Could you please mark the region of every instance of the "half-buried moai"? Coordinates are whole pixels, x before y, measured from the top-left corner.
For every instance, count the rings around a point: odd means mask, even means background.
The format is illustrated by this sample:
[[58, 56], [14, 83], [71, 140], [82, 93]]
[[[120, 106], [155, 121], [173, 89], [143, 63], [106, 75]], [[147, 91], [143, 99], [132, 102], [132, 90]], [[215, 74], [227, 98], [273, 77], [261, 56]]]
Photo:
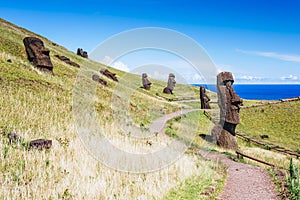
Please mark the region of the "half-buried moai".
[[149, 81], [147, 77], [148, 77], [146, 73], [143, 73], [142, 76], [142, 80], [143, 88], [146, 90], [150, 90], [151, 86], [152, 83]]
[[163, 93], [168, 94], [173, 94], [173, 90], [175, 86], [176, 82], [175, 79], [175, 75], [172, 73], [170, 73], [169, 76], [167, 87], [164, 88]]
[[218, 102], [220, 110], [220, 119], [219, 123], [212, 130], [212, 134], [213, 142], [222, 147], [230, 149], [237, 149], [238, 145], [235, 137], [236, 133], [235, 130], [236, 126], [240, 123], [239, 114], [240, 107], [243, 101], [235, 92], [232, 86], [234, 80], [231, 72], [222, 72], [217, 75]]
[[211, 109], [210, 105], [209, 104], [210, 98], [207, 96], [205, 87], [204, 86], [200, 86], [200, 95], [201, 109]]
[[88, 54], [85, 50], [84, 52], [82, 48], [78, 48], [77, 51], [77, 55], [82, 56], [80, 57], [88, 58]]
[[29, 61], [32, 62], [35, 67], [42, 71], [53, 73], [53, 66], [50, 57], [50, 51], [45, 48], [43, 42], [43, 41], [38, 38], [32, 37], [25, 37], [23, 41]]

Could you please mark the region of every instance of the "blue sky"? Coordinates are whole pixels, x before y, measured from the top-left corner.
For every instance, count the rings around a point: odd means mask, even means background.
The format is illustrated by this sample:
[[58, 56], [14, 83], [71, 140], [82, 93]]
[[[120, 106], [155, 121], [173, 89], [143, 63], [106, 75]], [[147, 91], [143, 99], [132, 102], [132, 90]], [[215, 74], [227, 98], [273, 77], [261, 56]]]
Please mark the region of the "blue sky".
[[[213, 0], [193, 0], [179, 1], [175, 0], [123, 1], [113, 0], [59, 1], [55, 0], [49, 1], [0, 1], [0, 17], [46, 37], [53, 41], [62, 45], [74, 52], [79, 46], [91, 53], [101, 42], [112, 36], [128, 29], [147, 27], [161, 27], [175, 30], [195, 39], [207, 52], [219, 71], [231, 71], [235, 76], [237, 83], [300, 83], [300, 16], [298, 11], [300, 7], [300, 1], [283, 0], [233, 0], [229, 1]], [[127, 70], [132, 70], [136, 65], [155, 57], [153, 61], [159, 64], [170, 63], [175, 64], [168, 67], [182, 67], [179, 62], [172, 60], [166, 61], [167, 56], [151, 56], [146, 54], [142, 56], [122, 58], [115, 62], [114, 66]], [[199, 82], [193, 71], [179, 69], [190, 82]]]

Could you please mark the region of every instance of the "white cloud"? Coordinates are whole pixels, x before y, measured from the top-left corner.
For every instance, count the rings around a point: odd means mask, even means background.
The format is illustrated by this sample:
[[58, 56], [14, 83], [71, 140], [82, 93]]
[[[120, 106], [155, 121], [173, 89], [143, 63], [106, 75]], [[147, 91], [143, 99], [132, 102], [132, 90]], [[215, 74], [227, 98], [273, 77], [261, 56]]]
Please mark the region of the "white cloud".
[[197, 73], [193, 75], [192, 78], [193, 81], [203, 81], [202, 75], [201, 77], [198, 73]]
[[300, 55], [296, 55], [282, 54], [274, 52], [270, 52], [254, 51], [249, 51], [238, 49], [235, 50], [237, 51], [246, 54], [251, 54], [259, 56], [267, 57], [281, 60], [285, 61], [296, 62], [300, 62]]
[[120, 70], [127, 72], [129, 72], [130, 71], [127, 65], [120, 61], [116, 61], [118, 62], [114, 62], [112, 65], [112, 67], [113, 67]]
[[245, 75], [240, 77], [237, 79], [243, 80], [254, 81], [258, 80], [262, 80], [262, 78], [261, 77], [253, 76]]
[[113, 61], [113, 59], [111, 57], [107, 56], [105, 56], [102, 60], [101, 62], [106, 65], [110, 65]]
[[290, 75], [286, 77], [284, 76], [280, 77], [281, 80], [285, 81], [286, 80], [290, 80], [295, 81], [299, 80], [297, 76], [293, 75]]
[[115, 61], [111, 58], [112, 57], [106, 56], [102, 59], [102, 63], [106, 65], [108, 65], [112, 67], [123, 71], [128, 72], [130, 71], [129, 67], [125, 64], [123, 62], [119, 61], [113, 62]]
[[152, 72], [154, 73], [149, 73], [149, 76], [154, 79], [163, 80], [168, 80], [169, 73], [168, 75], [168, 73], [164, 73], [157, 71]]

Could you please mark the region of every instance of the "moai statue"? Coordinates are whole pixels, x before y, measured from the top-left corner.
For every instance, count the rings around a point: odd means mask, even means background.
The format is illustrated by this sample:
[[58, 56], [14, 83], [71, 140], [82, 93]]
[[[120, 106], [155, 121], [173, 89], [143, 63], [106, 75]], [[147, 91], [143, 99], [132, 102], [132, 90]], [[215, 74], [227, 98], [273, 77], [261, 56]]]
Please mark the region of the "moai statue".
[[151, 85], [152, 83], [148, 80], [147, 76], [148, 77], [146, 73], [143, 73], [142, 76], [142, 80], [143, 88], [146, 90], [150, 90]]
[[200, 95], [201, 109], [211, 109], [210, 105], [209, 104], [210, 98], [207, 96], [205, 87], [203, 86], [201, 86], [200, 89]]
[[84, 52], [82, 48], [78, 48], [77, 51], [77, 55], [82, 56], [80, 57], [88, 58], [88, 54], [85, 50]]
[[83, 49], [82, 48], [78, 48], [77, 51], [77, 55], [82, 56], [83, 56]]
[[103, 68], [100, 70], [100, 73], [113, 80], [114, 81], [118, 82], [118, 80], [116, 76], [116, 73], [113, 73], [108, 70], [109, 69]]
[[236, 135], [235, 130], [236, 126], [240, 123], [239, 114], [240, 107], [243, 101], [235, 92], [232, 86], [234, 82], [233, 78], [232, 73], [228, 72], [222, 72], [218, 74], [217, 79], [218, 99], [218, 103], [220, 110], [220, 119], [219, 124], [215, 126], [212, 130], [212, 134], [213, 142], [223, 147], [231, 149], [237, 149], [237, 144], [235, 136]]
[[168, 83], [166, 88], [164, 88], [163, 93], [168, 94], [173, 94], [173, 92], [172, 92], [174, 88], [176, 83], [175, 79], [175, 75], [172, 73], [170, 73], [169, 76]]
[[50, 57], [50, 51], [45, 48], [43, 42], [43, 41], [38, 38], [32, 37], [25, 37], [23, 41], [29, 61], [33, 63], [33, 65], [42, 71], [53, 73], [53, 66]]

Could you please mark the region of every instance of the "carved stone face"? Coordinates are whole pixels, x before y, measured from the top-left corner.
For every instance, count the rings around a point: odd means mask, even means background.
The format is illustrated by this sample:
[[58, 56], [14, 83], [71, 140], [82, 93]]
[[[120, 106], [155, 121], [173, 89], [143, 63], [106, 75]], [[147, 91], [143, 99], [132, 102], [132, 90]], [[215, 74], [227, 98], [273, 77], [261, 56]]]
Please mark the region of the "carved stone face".
[[170, 88], [168, 89], [173, 90], [175, 86], [176, 82], [175, 79], [175, 75], [172, 73], [170, 73], [169, 76], [167, 88]]
[[204, 86], [201, 86], [200, 89], [200, 93], [203, 94], [207, 91], [206, 90]]
[[219, 73], [217, 77], [218, 85], [226, 85], [227, 82], [231, 82], [231, 86], [232, 85], [234, 81], [233, 76], [231, 72], [223, 72]]
[[23, 41], [23, 42], [25, 46], [29, 61], [33, 63], [34, 66], [42, 70], [48, 71], [52, 72], [53, 67], [52, 63], [50, 59], [50, 51], [45, 48], [42, 40], [39, 39], [34, 37], [26, 37]]
[[147, 76], [148, 77], [146, 73], [143, 73], [142, 76], [142, 82], [144, 89], [149, 90], [150, 90], [151, 85], [152, 83], [148, 80]]
[[231, 81], [225, 81], [225, 85], [228, 87], [231, 87], [233, 82]]

